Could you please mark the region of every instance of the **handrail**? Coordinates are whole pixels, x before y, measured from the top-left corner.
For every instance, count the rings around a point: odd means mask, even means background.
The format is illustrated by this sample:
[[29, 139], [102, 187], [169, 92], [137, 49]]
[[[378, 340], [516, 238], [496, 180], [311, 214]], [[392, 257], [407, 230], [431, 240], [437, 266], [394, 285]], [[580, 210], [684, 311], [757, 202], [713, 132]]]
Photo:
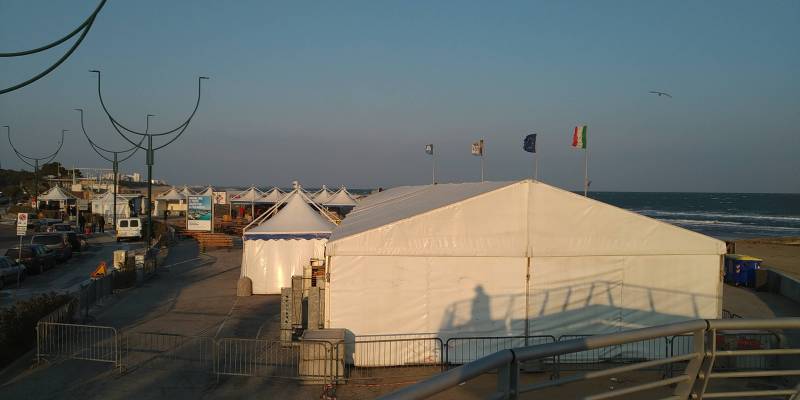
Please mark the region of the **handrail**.
[[[590, 336], [582, 338], [519, 348], [502, 350], [445, 372], [415, 384], [380, 397], [385, 400], [414, 399], [422, 399], [457, 386], [462, 383], [494, 370], [517, 369], [514, 371], [507, 371], [503, 374], [511, 376], [518, 373], [519, 363], [531, 360], [651, 339], [690, 333], [701, 339], [706, 335], [721, 330], [754, 329], [800, 329], [800, 318], [752, 319], [737, 319], [692, 320], [666, 325], [638, 329], [617, 333]], [[522, 391], [517, 388], [517, 378], [511, 378], [515, 386], [509, 389], [515, 396]], [[645, 384], [638, 386], [643, 390], [653, 384], [664, 384], [666, 380], [650, 384]], [[687, 372], [696, 375], [699, 362], [691, 372], [687, 366]], [[794, 354], [793, 350], [788, 350], [780, 354]], [[709, 357], [709, 354], [698, 354], [698, 357]], [[690, 381], [694, 382], [695, 376], [690, 376]], [[712, 345], [711, 352], [716, 350]], [[639, 365], [649, 365], [645, 362]], [[777, 371], [774, 375], [780, 375]]]

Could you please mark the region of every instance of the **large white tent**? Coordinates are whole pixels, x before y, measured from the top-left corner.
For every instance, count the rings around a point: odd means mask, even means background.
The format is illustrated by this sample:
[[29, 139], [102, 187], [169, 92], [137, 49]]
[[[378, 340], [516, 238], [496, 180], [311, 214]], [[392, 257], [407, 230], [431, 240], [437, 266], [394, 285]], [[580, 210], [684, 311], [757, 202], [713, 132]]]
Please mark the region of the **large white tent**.
[[291, 275], [302, 275], [304, 266], [309, 265], [312, 258], [323, 259], [325, 244], [335, 225], [327, 219], [317, 210], [307, 204], [305, 195], [296, 189], [286, 195], [285, 206], [273, 216], [257, 226], [244, 232], [241, 276], [251, 278], [253, 294], [279, 294], [282, 287], [291, 287]]
[[326, 288], [325, 327], [344, 328], [356, 335], [402, 334], [435, 334], [441, 337], [470, 336], [601, 334], [695, 318], [719, 318], [722, 298], [721, 269], [725, 246], [721, 241], [535, 181], [444, 184], [391, 189], [368, 197], [334, 230], [325, 249], [330, 280]]

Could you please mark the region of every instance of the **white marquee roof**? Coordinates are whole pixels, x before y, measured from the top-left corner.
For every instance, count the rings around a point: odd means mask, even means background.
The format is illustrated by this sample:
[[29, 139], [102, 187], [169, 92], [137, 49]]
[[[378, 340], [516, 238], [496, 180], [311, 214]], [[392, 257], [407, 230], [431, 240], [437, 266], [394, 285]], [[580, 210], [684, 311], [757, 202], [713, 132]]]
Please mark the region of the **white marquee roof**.
[[273, 216], [254, 228], [250, 229], [243, 234], [248, 235], [274, 235], [323, 234], [326, 236], [335, 228], [334, 224], [328, 220], [316, 210], [307, 204], [302, 195], [296, 191], [290, 193], [285, 206]]
[[343, 187], [333, 195], [326, 201], [322, 203], [326, 206], [342, 207], [353, 206], [353, 207], [357, 205], [357, 203], [352, 197], [346, 189]]
[[229, 201], [239, 203], [266, 203], [263, 199], [264, 193], [259, 190], [252, 185], [250, 188], [246, 190], [233, 195], [234, 196], [229, 196]]
[[194, 195], [195, 193], [191, 191], [185, 184], [183, 188], [179, 193], [185, 197], [186, 196], [190, 195]]
[[597, 255], [717, 255], [725, 253], [725, 244], [718, 240], [588, 198], [539, 182], [527, 180], [516, 182], [493, 182], [432, 185], [394, 188], [370, 196], [352, 211], [333, 232], [325, 251], [329, 255], [373, 255], [546, 257]]
[[277, 203], [281, 201], [284, 197], [284, 193], [280, 191], [277, 187], [275, 187], [267, 193], [262, 196], [262, 200], [265, 202], [270, 203]]
[[76, 197], [62, 188], [60, 186], [56, 185], [40, 196], [39, 196], [38, 200], [45, 201], [65, 201], [77, 199]]
[[204, 190], [203, 191], [198, 193], [199, 195], [208, 196], [212, 196], [214, 191], [213, 187], [211, 185]]
[[156, 197], [156, 200], [168, 201], [172, 201], [185, 200], [185, 196], [177, 191], [174, 187], [168, 191], [161, 194]]
[[321, 189], [316, 193], [312, 196], [312, 200], [318, 204], [322, 204], [329, 200], [331, 197], [332, 192], [328, 190], [327, 186], [323, 185]]

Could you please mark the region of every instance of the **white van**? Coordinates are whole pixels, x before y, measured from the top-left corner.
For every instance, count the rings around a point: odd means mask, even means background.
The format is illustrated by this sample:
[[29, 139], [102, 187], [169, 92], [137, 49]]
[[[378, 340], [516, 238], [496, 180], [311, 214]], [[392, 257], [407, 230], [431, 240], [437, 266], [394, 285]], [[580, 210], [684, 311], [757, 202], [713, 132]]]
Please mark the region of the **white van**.
[[116, 233], [116, 239], [118, 242], [122, 239], [127, 239], [132, 238], [138, 240], [142, 238], [142, 221], [138, 218], [123, 218], [117, 220]]

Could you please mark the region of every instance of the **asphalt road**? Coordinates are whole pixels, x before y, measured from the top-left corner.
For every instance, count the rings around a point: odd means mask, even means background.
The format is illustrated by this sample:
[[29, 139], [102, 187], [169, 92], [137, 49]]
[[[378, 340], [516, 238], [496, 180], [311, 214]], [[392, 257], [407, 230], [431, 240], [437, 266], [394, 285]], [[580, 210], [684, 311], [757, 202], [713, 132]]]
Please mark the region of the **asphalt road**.
[[[73, 257], [65, 262], [56, 265], [56, 267], [41, 274], [28, 276], [19, 287], [9, 282], [4, 289], [0, 290], [0, 308], [8, 306], [19, 300], [26, 299], [41, 294], [51, 292], [64, 292], [76, 290], [79, 285], [89, 280], [89, 275], [98, 265], [102, 261], [106, 261], [108, 265], [112, 263], [114, 250], [123, 249], [132, 249], [142, 246], [142, 242], [127, 242], [117, 243], [112, 233], [107, 232], [103, 234], [96, 234], [88, 239], [90, 246], [86, 251], [73, 253]], [[13, 226], [0, 225], [0, 255], [4, 255], [7, 249], [19, 245]]]

